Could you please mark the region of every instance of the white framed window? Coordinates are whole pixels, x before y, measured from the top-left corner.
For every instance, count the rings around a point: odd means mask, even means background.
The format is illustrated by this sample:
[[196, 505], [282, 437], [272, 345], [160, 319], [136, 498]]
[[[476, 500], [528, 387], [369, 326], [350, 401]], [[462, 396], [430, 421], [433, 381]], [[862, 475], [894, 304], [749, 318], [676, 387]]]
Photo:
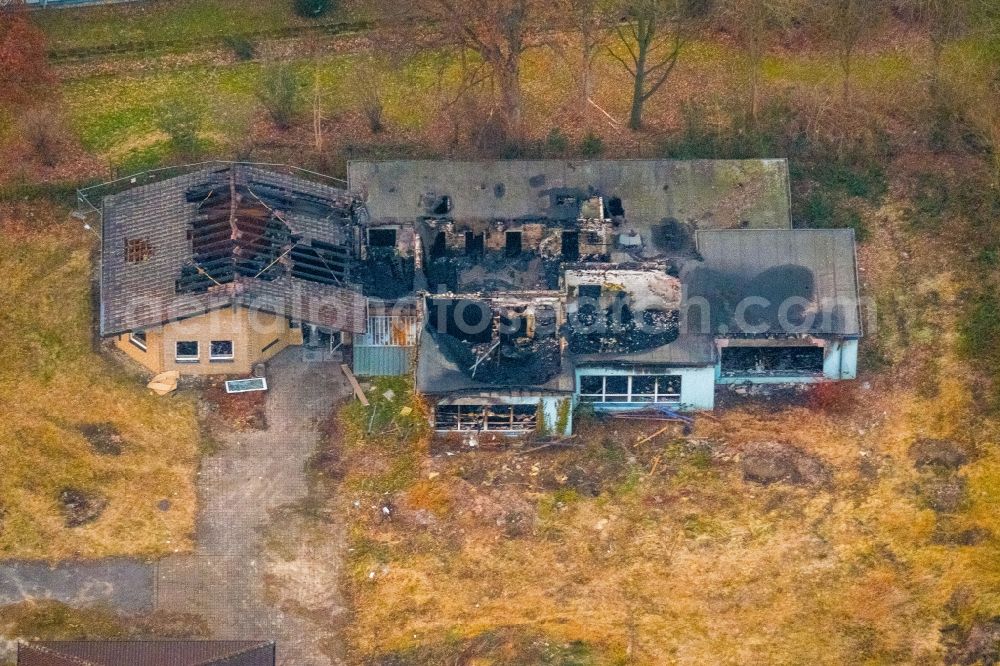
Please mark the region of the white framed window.
[[145, 331], [132, 331], [129, 335], [129, 342], [136, 347], [143, 351], [147, 351], [147, 336]]
[[682, 376], [675, 375], [581, 375], [579, 379], [579, 396], [582, 401], [598, 403], [657, 402], [664, 403], [680, 403]]
[[196, 341], [177, 341], [175, 344], [175, 360], [179, 363], [197, 363], [199, 360], [199, 343]]
[[232, 340], [212, 340], [210, 343], [210, 361], [230, 361], [234, 359], [234, 349]]

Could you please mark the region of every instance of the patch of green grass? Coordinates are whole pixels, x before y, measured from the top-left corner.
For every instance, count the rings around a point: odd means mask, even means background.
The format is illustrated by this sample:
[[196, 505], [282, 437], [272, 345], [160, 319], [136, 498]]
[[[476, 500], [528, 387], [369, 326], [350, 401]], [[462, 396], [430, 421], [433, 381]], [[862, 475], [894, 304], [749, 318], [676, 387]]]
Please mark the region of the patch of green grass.
[[66, 640], [120, 638], [127, 634], [126, 626], [121, 616], [110, 608], [98, 606], [86, 608], [75, 608], [56, 601], [42, 601], [40, 602], [26, 602], [0, 607], [0, 634], [7, 637], [41, 638], [47, 640]]
[[991, 290], [984, 290], [971, 300], [967, 306], [959, 328], [959, 349], [966, 358], [983, 366], [994, 385], [991, 401], [995, 408], [1000, 408], [1000, 296]]
[[396, 666], [415, 666], [434, 663], [463, 663], [504, 664], [508, 666], [589, 666], [597, 664], [625, 663], [613, 658], [598, 646], [579, 641], [564, 642], [521, 627], [500, 627], [465, 638], [458, 632], [437, 637], [430, 637], [420, 645], [374, 656], [363, 662], [368, 665], [389, 664]]
[[139, 616], [125, 616], [109, 607], [98, 605], [76, 607], [52, 600], [38, 600], [0, 606], [0, 635], [9, 639], [46, 640], [87, 640], [141, 638], [187, 638], [207, 635], [207, 628], [201, 618], [190, 614], [175, 614], [157, 613]]
[[[232, 35], [245, 35], [267, 30], [310, 26], [312, 21], [296, 16], [291, 2], [266, 0], [172, 0], [168, 2], [152, 2], [79, 8], [46, 9], [33, 13], [34, 22], [46, 33], [51, 49], [87, 48], [120, 45], [136, 42], [178, 41], [191, 44]], [[346, 12], [338, 11], [324, 17], [325, 21], [347, 21]]]

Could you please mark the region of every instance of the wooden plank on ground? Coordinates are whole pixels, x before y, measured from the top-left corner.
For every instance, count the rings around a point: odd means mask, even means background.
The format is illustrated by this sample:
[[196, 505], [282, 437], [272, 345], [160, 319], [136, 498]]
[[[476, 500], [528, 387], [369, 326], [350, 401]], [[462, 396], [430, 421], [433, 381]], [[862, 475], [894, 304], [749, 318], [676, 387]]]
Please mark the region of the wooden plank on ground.
[[370, 405], [368, 400], [355, 377], [347, 364], [341, 364], [341, 370], [347, 378], [351, 385], [358, 400], [366, 407]]

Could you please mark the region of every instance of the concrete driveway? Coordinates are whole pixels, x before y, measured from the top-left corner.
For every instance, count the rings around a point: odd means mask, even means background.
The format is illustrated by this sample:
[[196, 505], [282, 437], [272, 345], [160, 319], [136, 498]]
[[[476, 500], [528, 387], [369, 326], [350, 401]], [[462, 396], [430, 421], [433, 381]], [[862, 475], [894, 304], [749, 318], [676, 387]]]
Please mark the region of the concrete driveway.
[[[277, 640], [280, 665], [323, 666], [337, 662], [339, 640], [330, 634], [344, 610], [336, 585], [342, 541], [340, 527], [331, 524], [320, 541], [299, 535], [293, 506], [309, 493], [306, 464], [320, 442], [320, 425], [330, 414], [334, 403], [352, 391], [335, 363], [304, 359], [303, 349], [290, 348], [268, 363], [267, 431], [217, 433], [224, 445], [218, 453], [203, 460], [198, 480], [199, 507], [196, 550], [190, 554], [170, 556], [152, 564], [125, 559], [65, 563], [53, 568], [43, 564], [15, 562], [0, 564], [0, 605], [44, 597], [76, 605], [107, 603], [125, 612], [157, 610], [203, 615], [216, 638]], [[314, 584], [318, 576], [324, 582], [325, 595], [311, 596], [307, 605], [296, 599], [296, 582]], [[280, 556], [265, 547], [267, 533], [281, 534]], [[313, 571], [306, 582], [302, 580], [302, 571]]]

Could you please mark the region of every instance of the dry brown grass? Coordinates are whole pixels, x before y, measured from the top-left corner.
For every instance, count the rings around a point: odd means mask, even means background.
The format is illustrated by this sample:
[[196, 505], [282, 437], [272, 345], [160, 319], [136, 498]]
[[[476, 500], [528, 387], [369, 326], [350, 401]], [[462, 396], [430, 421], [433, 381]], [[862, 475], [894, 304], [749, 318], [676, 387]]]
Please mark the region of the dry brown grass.
[[[55, 558], [131, 554], [152, 556], [190, 548], [195, 506], [193, 477], [197, 462], [198, 430], [192, 396], [156, 397], [144, 388], [142, 378], [130, 376], [113, 362], [92, 351], [91, 279], [93, 236], [61, 209], [42, 205], [0, 209], [0, 237], [6, 250], [0, 258], [0, 270], [5, 277], [0, 286], [0, 331], [7, 347], [0, 369], [0, 461], [0, 557]], [[68, 529], [58, 499], [65, 488], [75, 488], [107, 499], [107, 506], [94, 522]], [[87, 424], [111, 424], [121, 435], [123, 452], [118, 456], [95, 451], [79, 429]], [[170, 500], [165, 512], [157, 506], [162, 499]]]
[[[1000, 456], [995, 451], [1000, 425], [982, 414], [970, 389], [971, 370], [955, 355], [953, 333], [962, 277], [956, 270], [950, 248], [937, 246], [929, 253], [905, 231], [898, 202], [879, 209], [872, 239], [861, 251], [867, 291], [890, 305], [865, 344], [877, 345], [894, 365], [797, 407], [744, 406], [699, 419], [691, 441], [670, 433], [638, 446], [633, 443], [658, 426], [631, 422], [581, 427], [584, 449], [517, 456], [508, 452], [444, 453], [444, 447], [405, 449], [400, 442], [365, 441], [362, 454], [346, 458], [343, 500], [351, 537], [347, 587], [355, 611], [347, 636], [355, 659], [375, 663], [391, 654], [402, 664], [461, 657], [488, 663], [538, 663], [535, 645], [573, 646], [575, 663], [938, 663], [948, 658], [941, 630], [954, 622], [961, 627], [1000, 613]], [[821, 460], [831, 471], [830, 483], [810, 486], [745, 482], [740, 465], [742, 451], [764, 440], [785, 443]], [[979, 453], [957, 471], [917, 469], [909, 449], [919, 437], [955, 440]], [[933, 510], [925, 498], [927, 483], [964, 478], [967, 496], [956, 511]], [[398, 483], [374, 486], [362, 483], [368, 469]], [[390, 521], [380, 515], [386, 504], [395, 507]]]

